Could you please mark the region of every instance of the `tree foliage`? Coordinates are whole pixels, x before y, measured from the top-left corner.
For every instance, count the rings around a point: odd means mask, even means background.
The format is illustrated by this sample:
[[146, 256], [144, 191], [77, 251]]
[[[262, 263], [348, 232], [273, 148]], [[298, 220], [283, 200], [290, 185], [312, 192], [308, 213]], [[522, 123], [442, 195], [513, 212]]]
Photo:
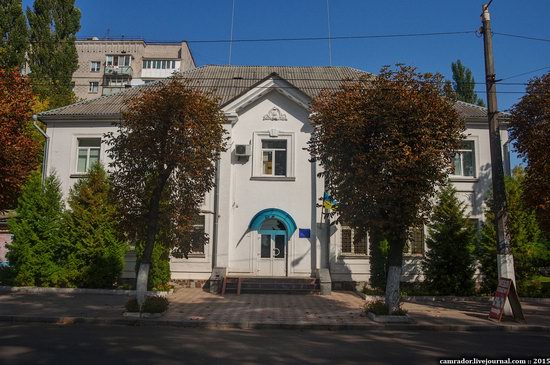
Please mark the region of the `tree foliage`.
[[155, 242], [161, 242], [175, 257], [186, 257], [188, 252], [196, 245], [203, 245], [207, 237], [204, 232], [197, 234], [193, 229], [194, 218], [198, 214], [206, 193], [212, 189], [215, 171], [215, 162], [225, 147], [223, 124], [226, 118], [212, 97], [189, 86], [186, 80], [177, 75], [156, 87], [144, 89], [138, 97], [131, 99], [126, 106], [118, 126], [117, 134], [108, 135], [109, 153], [112, 160], [112, 179], [116, 198], [122, 214], [122, 225], [130, 240], [145, 244], [141, 264], [150, 264]]
[[526, 93], [512, 109], [510, 135], [515, 142], [515, 146], [520, 156], [524, 158], [527, 162], [526, 174], [524, 184], [524, 198], [528, 205], [535, 209], [542, 229], [550, 238], [550, 153], [548, 153], [548, 143], [550, 139], [550, 72], [540, 77], [531, 80], [526, 89]]
[[474, 291], [474, 254], [476, 237], [474, 227], [465, 214], [466, 207], [464, 203], [460, 202], [456, 196], [456, 190], [450, 185], [446, 185], [438, 195], [438, 203], [432, 213], [429, 225], [429, 235], [426, 242], [428, 250], [422, 265], [426, 279], [427, 287], [439, 295], [454, 295], [463, 296], [472, 295]]
[[21, 76], [17, 69], [0, 69], [0, 211], [9, 209], [15, 206], [21, 187], [25, 182], [30, 172], [38, 167], [40, 149], [40, 142], [33, 137], [31, 121], [33, 104], [31, 88], [27, 78]]
[[66, 222], [67, 238], [73, 249], [72, 257], [77, 267], [78, 275], [74, 278], [75, 286], [93, 288], [111, 288], [117, 281], [123, 268], [126, 249], [127, 245], [119, 239], [117, 231], [117, 211], [110, 195], [111, 191], [110, 183], [107, 175], [101, 164], [94, 164], [89, 171], [87, 176], [76, 183], [71, 190], [68, 199], [69, 210], [66, 214]]
[[54, 176], [50, 176], [46, 179], [44, 189], [41, 185], [41, 178], [39, 173], [33, 173], [23, 189], [16, 208], [17, 216], [9, 220], [9, 228], [13, 236], [13, 242], [8, 245], [7, 257], [15, 275], [14, 284], [25, 286], [71, 286], [71, 279], [76, 273], [75, 269], [70, 260], [71, 249], [64, 236], [63, 206], [59, 180]]
[[29, 38], [31, 45], [29, 55], [29, 62], [34, 92], [42, 99], [47, 99], [50, 108], [63, 106], [74, 102], [75, 98], [72, 88], [72, 76], [78, 67], [78, 57], [75, 44], [76, 34], [80, 28], [80, 10], [74, 6], [75, 0], [35, 0], [32, 8], [27, 8], [27, 17], [29, 24]]
[[[550, 242], [545, 238], [540, 229], [536, 217], [535, 210], [526, 205], [523, 198], [526, 181], [525, 172], [518, 166], [513, 172], [513, 177], [505, 177], [505, 182], [509, 220], [509, 230], [515, 267], [516, 279], [520, 285], [537, 273], [539, 267], [550, 265]], [[478, 257], [484, 277], [483, 284], [484, 291], [491, 292], [495, 290], [497, 283], [497, 253], [496, 232], [494, 226], [495, 214], [493, 210], [492, 199], [490, 195], [486, 201], [485, 222], [482, 228], [478, 252]]]
[[21, 0], [1, 0], [0, 5], [0, 69], [8, 69], [15, 68], [20, 69], [25, 63], [25, 56], [28, 49], [28, 31], [25, 17], [22, 8]]
[[476, 104], [480, 106], [485, 106], [482, 98], [478, 97], [475, 91], [475, 81], [471, 70], [462, 64], [461, 60], [456, 60], [458, 61], [452, 63], [452, 69], [453, 87], [457, 95], [458, 100], [473, 104]]
[[445, 183], [453, 155], [463, 137], [464, 124], [453, 106], [452, 91], [444, 85], [442, 75], [420, 74], [412, 67], [401, 66], [396, 70], [384, 67], [378, 76], [369, 77], [360, 82], [345, 82], [337, 92], [326, 91], [313, 101], [312, 106], [314, 131], [310, 143], [310, 152], [322, 165], [328, 188], [339, 203], [338, 210], [340, 218], [352, 225], [363, 237], [368, 229], [375, 228], [383, 232], [390, 245], [388, 263], [388, 278], [386, 288], [386, 303], [393, 312], [397, 307], [404, 246], [408, 236], [408, 230], [426, 216], [431, 206], [430, 199], [439, 185]]

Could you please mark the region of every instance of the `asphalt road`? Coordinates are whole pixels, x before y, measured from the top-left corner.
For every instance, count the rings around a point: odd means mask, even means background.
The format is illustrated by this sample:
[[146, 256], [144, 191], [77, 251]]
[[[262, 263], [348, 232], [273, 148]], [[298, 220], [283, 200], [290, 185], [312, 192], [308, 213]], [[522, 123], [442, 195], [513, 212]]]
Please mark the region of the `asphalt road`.
[[470, 357], [499, 359], [512, 358], [550, 357], [550, 333], [460, 332], [433, 332], [429, 331], [413, 332], [350, 332], [274, 330], [218, 330], [164, 327], [100, 326], [92, 325], [5, 324], [0, 324], [0, 364], [148, 364], [372, 364], [438, 364], [440, 359]]

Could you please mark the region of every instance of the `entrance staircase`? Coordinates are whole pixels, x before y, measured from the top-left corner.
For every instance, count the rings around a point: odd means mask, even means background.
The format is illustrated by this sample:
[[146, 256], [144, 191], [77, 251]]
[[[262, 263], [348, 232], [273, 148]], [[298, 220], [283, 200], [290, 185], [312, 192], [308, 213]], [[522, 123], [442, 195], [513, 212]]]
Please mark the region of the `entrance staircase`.
[[247, 276], [234, 276], [230, 275], [224, 277], [223, 283], [221, 291], [221, 295], [228, 293], [234, 293], [238, 294], [245, 293], [270, 293], [299, 294], [318, 293], [320, 287], [318, 278], [302, 277], [269, 277]]

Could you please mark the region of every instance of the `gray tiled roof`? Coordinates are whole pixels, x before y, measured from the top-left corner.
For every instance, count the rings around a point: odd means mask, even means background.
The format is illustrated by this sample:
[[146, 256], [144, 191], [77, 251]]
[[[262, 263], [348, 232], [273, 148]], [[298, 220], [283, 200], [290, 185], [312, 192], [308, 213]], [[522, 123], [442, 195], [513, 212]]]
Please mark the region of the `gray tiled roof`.
[[[343, 81], [348, 79], [355, 80], [370, 73], [348, 67], [331, 67], [275, 66], [223, 66], [207, 65], [181, 73], [183, 77], [189, 79], [192, 86], [200, 88], [205, 91], [212, 92], [214, 96], [218, 97], [222, 106], [249, 90], [263, 80], [272, 75], [276, 75], [285, 80], [313, 99], [324, 89], [334, 89], [339, 87]], [[41, 113], [39, 117], [45, 119], [96, 119], [100, 118], [109, 119], [117, 118], [126, 100], [135, 97], [142, 90], [157, 87], [159, 83], [153, 83], [147, 85], [131, 88], [116, 94], [83, 101], [70, 105]], [[481, 118], [486, 117], [486, 109], [473, 105], [457, 101], [456, 108], [465, 118]]]

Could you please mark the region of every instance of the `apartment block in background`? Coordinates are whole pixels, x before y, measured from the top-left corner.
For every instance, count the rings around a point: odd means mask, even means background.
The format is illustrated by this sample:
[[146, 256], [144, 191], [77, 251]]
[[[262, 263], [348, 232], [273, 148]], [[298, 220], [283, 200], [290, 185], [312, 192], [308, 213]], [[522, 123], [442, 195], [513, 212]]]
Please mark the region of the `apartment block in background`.
[[195, 68], [194, 60], [186, 42], [170, 43], [150, 43], [143, 40], [107, 40], [94, 37], [89, 39], [76, 41], [76, 46], [79, 58], [79, 67], [73, 75], [74, 91], [78, 99], [90, 99], [105, 95], [111, 95], [130, 87], [144, 84], [171, 76], [174, 72], [185, 71]]

